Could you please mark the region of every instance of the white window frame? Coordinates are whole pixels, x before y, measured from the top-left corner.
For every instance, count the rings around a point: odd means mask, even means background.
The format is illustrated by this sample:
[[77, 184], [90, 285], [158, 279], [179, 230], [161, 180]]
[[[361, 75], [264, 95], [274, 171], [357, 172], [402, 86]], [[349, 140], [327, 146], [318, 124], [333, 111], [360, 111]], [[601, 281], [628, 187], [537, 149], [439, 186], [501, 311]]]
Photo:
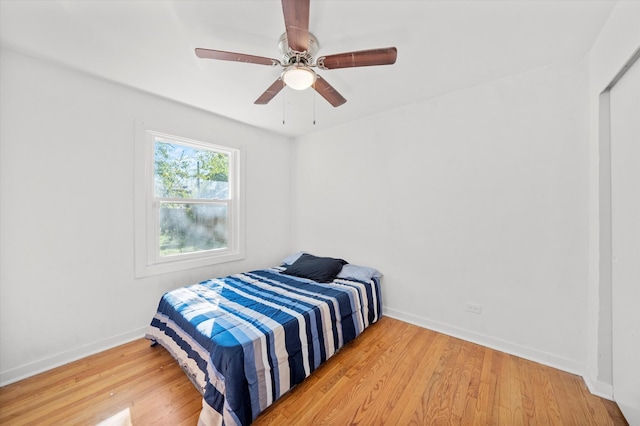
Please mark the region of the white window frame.
[[[244, 197], [242, 168], [243, 160], [243, 150], [179, 136], [146, 128], [144, 121], [136, 120], [135, 168], [135, 274], [136, 278], [184, 270], [244, 259]], [[159, 237], [158, 205], [159, 201], [154, 192], [155, 144], [157, 140], [221, 152], [229, 155], [229, 198], [227, 202], [227, 247], [223, 248], [168, 256], [160, 256], [158, 244]]]

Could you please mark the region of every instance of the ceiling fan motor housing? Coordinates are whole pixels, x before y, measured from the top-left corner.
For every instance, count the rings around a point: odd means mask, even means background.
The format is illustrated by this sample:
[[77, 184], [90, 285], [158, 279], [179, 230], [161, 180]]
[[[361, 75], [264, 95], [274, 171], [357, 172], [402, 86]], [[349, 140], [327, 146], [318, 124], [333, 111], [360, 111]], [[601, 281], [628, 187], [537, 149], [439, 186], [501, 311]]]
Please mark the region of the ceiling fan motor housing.
[[309, 66], [313, 65], [313, 59], [318, 52], [319, 46], [317, 38], [312, 34], [308, 32], [308, 47], [306, 52], [297, 52], [291, 49], [289, 46], [286, 32], [279, 38], [278, 47], [283, 57], [282, 65], [286, 66], [294, 64], [300, 64]]

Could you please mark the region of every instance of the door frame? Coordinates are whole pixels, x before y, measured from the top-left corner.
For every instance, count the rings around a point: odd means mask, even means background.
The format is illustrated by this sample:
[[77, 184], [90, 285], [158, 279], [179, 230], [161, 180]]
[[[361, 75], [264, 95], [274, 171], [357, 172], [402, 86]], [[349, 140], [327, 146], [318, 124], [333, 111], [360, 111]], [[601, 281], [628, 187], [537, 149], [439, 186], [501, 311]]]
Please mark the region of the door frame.
[[617, 83], [640, 58], [640, 46], [639, 46], [600, 94], [598, 105], [599, 133], [598, 138], [599, 164], [598, 168], [599, 220], [599, 258], [598, 295], [600, 320], [598, 330], [598, 353], [609, 362], [600, 364], [601, 370], [599, 376], [610, 378], [612, 395], [614, 394], [613, 383], [613, 280], [612, 223], [612, 175], [611, 152], [611, 111], [610, 92]]

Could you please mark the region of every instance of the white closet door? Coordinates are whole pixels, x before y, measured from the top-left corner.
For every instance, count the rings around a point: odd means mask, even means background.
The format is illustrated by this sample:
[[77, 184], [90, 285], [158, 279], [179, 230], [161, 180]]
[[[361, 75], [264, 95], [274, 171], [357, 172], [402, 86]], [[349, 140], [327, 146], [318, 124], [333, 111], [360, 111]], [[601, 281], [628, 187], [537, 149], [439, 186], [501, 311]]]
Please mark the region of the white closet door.
[[640, 61], [637, 61], [616, 84], [611, 90], [610, 96], [611, 114], [611, 150], [612, 256], [612, 264], [613, 378], [614, 398], [631, 426], [640, 426]]

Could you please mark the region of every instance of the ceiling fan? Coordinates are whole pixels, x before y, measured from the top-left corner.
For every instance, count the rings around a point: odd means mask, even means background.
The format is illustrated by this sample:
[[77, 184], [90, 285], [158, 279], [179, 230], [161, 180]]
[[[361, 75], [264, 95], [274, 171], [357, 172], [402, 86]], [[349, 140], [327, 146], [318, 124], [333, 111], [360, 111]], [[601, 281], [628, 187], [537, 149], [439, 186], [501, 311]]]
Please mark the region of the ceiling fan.
[[286, 32], [280, 37], [279, 48], [282, 54], [282, 60], [232, 52], [199, 48], [195, 49], [196, 56], [202, 58], [249, 63], [272, 66], [280, 66], [284, 68], [280, 76], [254, 103], [259, 104], [267, 104], [282, 90], [285, 85], [297, 90], [302, 90], [312, 87], [333, 106], [337, 107], [345, 103], [346, 99], [311, 68], [315, 67], [325, 70], [344, 68], [394, 64], [397, 56], [397, 49], [393, 47], [347, 52], [314, 58], [318, 50], [318, 42], [315, 36], [309, 32], [309, 20], [310, 0], [282, 0]]

